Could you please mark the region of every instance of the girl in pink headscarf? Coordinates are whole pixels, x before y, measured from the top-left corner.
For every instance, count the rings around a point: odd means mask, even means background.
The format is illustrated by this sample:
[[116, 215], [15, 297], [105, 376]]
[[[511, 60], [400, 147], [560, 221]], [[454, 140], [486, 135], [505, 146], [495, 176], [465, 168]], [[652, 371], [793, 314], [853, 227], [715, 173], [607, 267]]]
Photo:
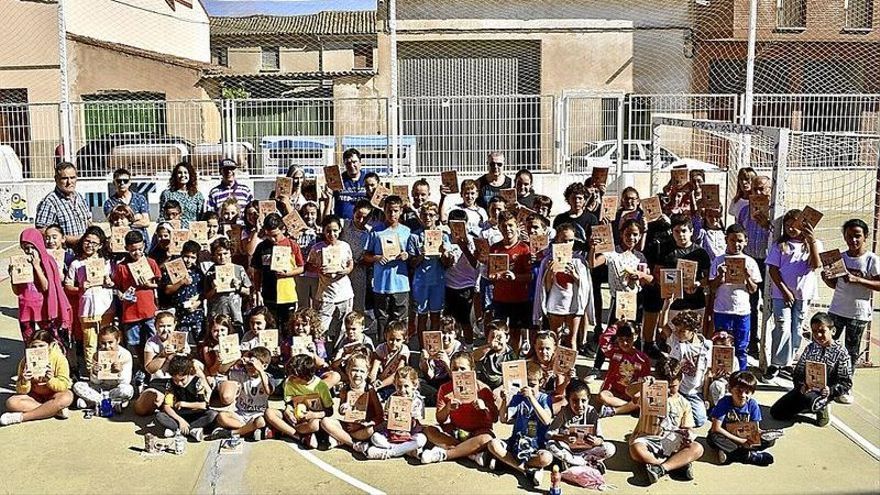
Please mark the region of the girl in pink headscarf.
[[47, 251], [44, 242], [42, 233], [36, 227], [23, 230], [20, 237], [20, 245], [32, 267], [34, 283], [12, 284], [13, 292], [18, 296], [20, 328], [24, 342], [28, 343], [37, 327], [51, 331], [55, 338], [63, 347], [67, 347], [72, 319], [72, 310], [64, 291], [58, 265]]

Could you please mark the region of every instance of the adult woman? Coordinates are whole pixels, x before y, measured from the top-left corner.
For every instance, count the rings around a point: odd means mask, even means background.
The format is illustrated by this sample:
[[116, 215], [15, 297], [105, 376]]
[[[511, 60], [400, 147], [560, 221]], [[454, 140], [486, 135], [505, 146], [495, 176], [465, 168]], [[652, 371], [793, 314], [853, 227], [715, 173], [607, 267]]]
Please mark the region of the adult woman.
[[189, 222], [198, 220], [204, 208], [205, 201], [203, 196], [197, 189], [197, 175], [192, 165], [186, 162], [181, 162], [173, 170], [169, 183], [169, 187], [160, 194], [160, 221], [164, 221], [162, 214], [164, 204], [169, 200], [173, 199], [179, 202], [182, 210], [181, 223], [181, 228], [188, 228]]

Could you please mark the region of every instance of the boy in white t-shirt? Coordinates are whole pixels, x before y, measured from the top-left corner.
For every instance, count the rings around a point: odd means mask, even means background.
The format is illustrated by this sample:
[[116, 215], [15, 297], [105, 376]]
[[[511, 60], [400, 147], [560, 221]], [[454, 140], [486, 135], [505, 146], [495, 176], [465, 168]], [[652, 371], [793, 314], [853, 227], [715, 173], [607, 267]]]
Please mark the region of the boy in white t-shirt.
[[271, 351], [264, 347], [258, 347], [246, 352], [240, 360], [228, 373], [229, 382], [238, 383], [234, 411], [220, 411], [217, 418], [217, 426], [225, 429], [214, 431], [213, 438], [229, 438], [233, 433], [242, 436], [253, 433], [254, 440], [261, 440], [267, 432], [264, 414], [268, 406], [268, 401], [273, 389], [268, 376], [265, 370], [271, 361]]
[[[823, 282], [834, 291], [828, 314], [834, 322], [835, 332], [833, 337], [836, 341], [844, 333], [844, 343], [850, 358], [851, 371], [853, 371], [859, 356], [863, 332], [871, 319], [873, 310], [872, 299], [874, 291], [880, 291], [880, 256], [868, 250], [867, 239], [869, 232], [867, 224], [859, 219], [851, 219], [842, 224], [843, 236], [848, 248], [842, 255], [847, 274], [839, 278], [829, 279], [823, 270], [822, 276]], [[850, 405], [853, 401], [852, 394], [848, 392], [838, 397], [836, 401]]]
[[[737, 223], [727, 227], [726, 235], [727, 249], [724, 254], [715, 258], [712, 263], [710, 273], [710, 285], [715, 294], [714, 305], [714, 325], [716, 331], [725, 331], [733, 336], [736, 356], [741, 370], [747, 368], [747, 356], [746, 351], [750, 341], [751, 325], [750, 319], [751, 311], [749, 295], [755, 292], [762, 281], [762, 276], [756, 261], [748, 255], [743, 254], [743, 250], [747, 243], [747, 235], [744, 228]], [[745, 258], [745, 283], [734, 284], [727, 281], [728, 271], [726, 261], [732, 258]]]

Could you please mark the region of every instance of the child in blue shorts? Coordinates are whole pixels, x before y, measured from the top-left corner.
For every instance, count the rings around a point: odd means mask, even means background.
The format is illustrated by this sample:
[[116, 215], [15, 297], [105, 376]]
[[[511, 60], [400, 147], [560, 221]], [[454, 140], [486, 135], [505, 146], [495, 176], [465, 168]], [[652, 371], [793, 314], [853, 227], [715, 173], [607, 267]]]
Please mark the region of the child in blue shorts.
[[430, 328], [436, 331], [439, 327], [441, 313], [444, 307], [445, 299], [445, 267], [450, 264], [451, 255], [447, 255], [447, 247], [450, 243], [449, 235], [445, 232], [441, 233], [442, 241], [439, 254], [425, 254], [427, 231], [436, 229], [439, 218], [439, 208], [436, 203], [427, 200], [418, 211], [422, 227], [412, 232], [406, 246], [410, 266], [412, 270], [412, 295], [417, 316], [417, 327], [419, 342], [421, 347], [422, 334], [427, 328], [430, 317]]

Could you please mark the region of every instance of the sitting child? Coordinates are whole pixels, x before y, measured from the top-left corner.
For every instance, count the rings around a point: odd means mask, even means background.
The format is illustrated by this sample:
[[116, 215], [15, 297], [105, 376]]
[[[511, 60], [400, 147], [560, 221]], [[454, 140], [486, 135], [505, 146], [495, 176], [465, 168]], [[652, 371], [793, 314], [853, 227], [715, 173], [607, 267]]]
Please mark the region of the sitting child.
[[[365, 453], [368, 459], [383, 460], [394, 457], [398, 457], [409, 454], [418, 457], [426, 443], [427, 439], [422, 426], [425, 416], [424, 400], [419, 393], [419, 379], [416, 370], [408, 366], [403, 366], [396, 371], [393, 378], [394, 390], [394, 395], [412, 399], [411, 415], [412, 415], [411, 425], [408, 431], [396, 430], [389, 430], [387, 422], [377, 428], [370, 438], [371, 446], [367, 447], [364, 443], [357, 444], [355, 449], [360, 452]], [[389, 417], [391, 400], [386, 401], [385, 420]]]
[[[573, 379], [566, 388], [568, 403], [553, 419], [549, 427], [547, 448], [555, 458], [571, 466], [591, 465], [604, 474], [605, 466], [603, 461], [613, 456], [617, 450], [612, 442], [605, 442], [599, 424], [601, 413], [590, 404], [591, 393], [586, 383], [578, 379]], [[587, 427], [593, 431], [584, 437], [586, 447], [577, 448], [569, 442], [564, 439], [564, 429]]]
[[[739, 371], [739, 363], [735, 358], [732, 362], [732, 371], [727, 370], [722, 363], [714, 363], [706, 373], [704, 384], [703, 396], [709, 404], [709, 410], [723, 397], [728, 393], [728, 382], [730, 375], [734, 372]], [[712, 341], [713, 346], [722, 346], [733, 347], [733, 337], [725, 331], [720, 331], [713, 334]]]
[[502, 363], [519, 359], [519, 357], [508, 344], [509, 340], [509, 331], [505, 322], [493, 321], [486, 324], [485, 329], [487, 333], [487, 344], [474, 351], [475, 365], [478, 379], [494, 390], [502, 386], [503, 382]]
[[[91, 361], [89, 382], [81, 381], [74, 383], [72, 389], [78, 397], [76, 404], [79, 409], [83, 409], [94, 406], [102, 401], [104, 392], [107, 392], [117, 413], [122, 411], [128, 404], [134, 394], [134, 390], [131, 384], [132, 374], [132, 357], [129, 351], [120, 346], [121, 336], [121, 330], [116, 326], [105, 326], [98, 331], [98, 351], [92, 356], [88, 357]], [[110, 367], [110, 372], [117, 376], [113, 378], [105, 378], [100, 375], [98, 364], [100, 351], [116, 352], [116, 356]]]
[[[436, 419], [439, 426], [427, 426], [424, 432], [435, 447], [422, 453], [421, 460], [425, 464], [471, 456], [477, 462], [477, 456], [494, 437], [492, 427], [498, 416], [498, 412], [491, 390], [484, 384], [477, 382], [477, 399], [471, 403], [462, 403], [453, 396], [453, 382], [449, 381], [441, 386], [437, 395]], [[472, 371], [474, 366], [472, 355], [465, 352], [458, 352], [450, 358], [450, 372]]]
[[345, 367], [349, 362], [349, 358], [356, 353], [362, 353], [369, 357], [375, 351], [375, 347], [371, 338], [364, 334], [364, 327], [365, 317], [363, 313], [354, 311], [347, 314], [344, 318], [344, 332], [341, 333], [340, 339], [335, 345], [335, 355], [330, 365], [332, 369], [340, 373], [343, 377], [348, 376]]
[[648, 356], [634, 347], [634, 332], [630, 323], [617, 325], [615, 345], [608, 354], [609, 367], [598, 398], [600, 403], [613, 408], [615, 414], [627, 414], [639, 409], [639, 405], [627, 391], [630, 386], [650, 374], [651, 362]]
[[458, 333], [458, 324], [454, 318], [448, 316], [441, 319], [440, 323], [441, 341], [441, 348], [435, 355], [429, 355], [427, 350], [423, 349], [421, 352], [419, 366], [423, 376], [427, 377], [426, 383], [435, 391], [446, 382], [450, 379], [449, 368], [450, 356], [461, 350], [462, 346], [460, 341], [456, 337]]
[[[667, 381], [668, 388], [667, 405], [667, 414], [663, 417], [647, 414], [642, 410], [637, 424], [630, 438], [630, 455], [635, 462], [645, 465], [649, 483], [654, 484], [667, 473], [682, 480], [689, 481], [693, 479], [692, 462], [701, 457], [703, 453], [703, 446], [696, 441], [692, 429], [694, 425], [690, 403], [678, 393], [682, 377], [681, 363], [671, 358], [662, 360], [658, 363], [656, 373], [658, 379]], [[654, 378], [648, 375], [644, 380], [649, 384], [654, 383]]]
[[[367, 379], [370, 360], [367, 354], [363, 352], [356, 352], [348, 357], [346, 366], [348, 379], [340, 394], [338, 412], [341, 419], [326, 417], [321, 420], [321, 427], [331, 438], [330, 444], [336, 443], [351, 447], [356, 451], [366, 455], [370, 437], [374, 434], [374, 427], [384, 421], [384, 413], [382, 405], [374, 388], [367, 383]], [[364, 418], [359, 419], [353, 415], [349, 415], [352, 411], [353, 402]]]
[[232, 433], [244, 436], [252, 433], [255, 441], [262, 440], [270, 430], [266, 429], [265, 412], [268, 407], [268, 400], [274, 389], [265, 370], [271, 361], [271, 353], [266, 347], [256, 347], [250, 351], [246, 351], [237, 364], [228, 371], [228, 383], [235, 384], [235, 411], [220, 411], [217, 420], [217, 425], [224, 428], [216, 438], [228, 437]]
[[36, 330], [27, 345], [28, 349], [48, 348], [48, 369], [40, 370], [29, 369], [26, 358], [22, 359], [18, 366], [16, 388], [16, 393], [6, 400], [6, 412], [0, 415], [0, 426], [4, 426], [54, 417], [67, 420], [69, 414], [67, 408], [72, 402], [74, 397], [70, 390], [71, 382], [68, 362], [60, 346], [56, 343], [52, 332], [45, 330]]
[[544, 331], [537, 334], [535, 341], [534, 357], [529, 361], [538, 365], [543, 370], [543, 376], [541, 388], [545, 392], [551, 395], [554, 415], [558, 412], [561, 408], [565, 406], [565, 390], [574, 372], [574, 367], [569, 374], [561, 375], [557, 374], [554, 368], [553, 364], [557, 348], [557, 338], [555, 333]]
[[[776, 419], [786, 421], [794, 419], [800, 412], [808, 411], [816, 414], [817, 425], [824, 428], [830, 421], [829, 402], [850, 391], [852, 387], [852, 380], [850, 358], [846, 349], [832, 338], [835, 328], [832, 317], [822, 311], [811, 317], [811, 332], [813, 341], [807, 346], [797, 362], [793, 375], [793, 389], [781, 397], [770, 409], [771, 416]], [[806, 366], [809, 361], [826, 364], [826, 387], [820, 390], [810, 389], [806, 384]]]
[[376, 348], [370, 372], [370, 381], [376, 389], [383, 401], [389, 397], [394, 391], [393, 381], [397, 370], [408, 362], [410, 351], [405, 342], [407, 331], [406, 323], [400, 322], [393, 322], [387, 326], [384, 333], [385, 341]]
[[[139, 395], [135, 402], [133, 407], [136, 414], [142, 416], [152, 415], [162, 404], [171, 382], [171, 377], [168, 372], [168, 366], [176, 350], [166, 345], [175, 329], [176, 322], [173, 313], [162, 311], [155, 315], [156, 334], [147, 341], [144, 348], [144, 354], [145, 370], [148, 376], [148, 380], [145, 384], [145, 388]], [[188, 356], [190, 352], [189, 344], [181, 353]]]
[[188, 436], [196, 442], [202, 441], [205, 435], [204, 430], [212, 427], [216, 419], [218, 412], [208, 408], [208, 398], [210, 394], [210, 389], [205, 379], [197, 375], [193, 360], [185, 356], [175, 355], [171, 360], [168, 367], [168, 372], [171, 377], [170, 389], [165, 398], [162, 410], [157, 413], [155, 420], [158, 425], [165, 428], [164, 435], [167, 439], [179, 433]]
[[759, 424], [762, 418], [760, 407], [756, 400], [751, 397], [756, 388], [757, 380], [753, 374], [747, 371], [740, 371], [730, 376], [730, 394], [722, 398], [712, 410], [712, 425], [707, 438], [709, 445], [717, 449], [720, 463], [737, 462], [761, 466], [768, 466], [774, 462], [773, 456], [769, 452], [761, 452], [772, 445], [775, 441], [768, 442], [760, 438], [759, 445], [749, 445], [751, 439], [739, 436], [730, 430], [734, 423], [756, 423], [755, 428], [759, 432]]
[[297, 354], [291, 358], [286, 367], [289, 375], [283, 385], [285, 410], [267, 409], [265, 415], [268, 425], [276, 431], [288, 436], [311, 448], [317, 448], [318, 442], [314, 434], [320, 430], [320, 420], [332, 414], [333, 401], [326, 383], [315, 375], [316, 367], [314, 356], [306, 354]]
[[[552, 419], [551, 397], [539, 389], [544, 374], [540, 367], [533, 362], [527, 364], [527, 385], [511, 398], [507, 396], [507, 390], [501, 389], [502, 404], [500, 410], [500, 422], [514, 425], [511, 437], [506, 442], [495, 437], [487, 444], [487, 451], [493, 456], [517, 471], [526, 474], [527, 479], [537, 488], [540, 484], [544, 468], [552, 463], [553, 457], [545, 448], [548, 428]], [[488, 466], [492, 468], [492, 460]]]

